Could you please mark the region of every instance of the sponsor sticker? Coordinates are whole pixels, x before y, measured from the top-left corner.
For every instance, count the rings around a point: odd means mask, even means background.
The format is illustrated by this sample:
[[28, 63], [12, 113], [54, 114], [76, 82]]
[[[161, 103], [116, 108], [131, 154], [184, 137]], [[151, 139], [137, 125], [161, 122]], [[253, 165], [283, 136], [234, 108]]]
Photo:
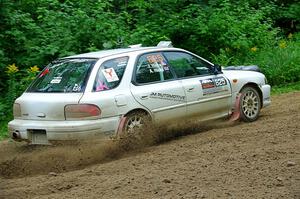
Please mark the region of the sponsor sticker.
[[117, 67], [123, 67], [127, 65], [128, 58], [127, 57], [124, 57], [116, 59]]
[[227, 91], [227, 88], [225, 87], [223, 87], [227, 85], [227, 82], [225, 78], [223, 77], [216, 77], [218, 78], [213, 78], [202, 80], [200, 80], [200, 82], [202, 86], [203, 91], [203, 95], [213, 94], [215, 93]]
[[81, 86], [77, 84], [75, 84], [72, 90], [75, 92], [80, 92], [81, 90]]
[[50, 83], [53, 84], [59, 84], [61, 82], [62, 78], [63, 77], [54, 77], [51, 81]]
[[149, 55], [148, 54], [147, 59], [150, 64], [155, 63], [160, 63], [162, 65], [167, 65], [167, 64], [164, 60], [162, 56], [159, 54], [155, 54], [153, 55]]
[[208, 79], [204, 80], [199, 80], [201, 81], [202, 89], [214, 88], [215, 86], [215, 85], [212, 79]]
[[119, 79], [114, 69], [112, 68], [106, 68], [108, 69], [103, 69], [102, 72], [108, 83], [109, 82], [119, 81]]
[[150, 73], [159, 72], [169, 71], [169, 68], [166, 62], [162, 56], [163, 55], [157, 54], [153, 54], [155, 55], [149, 55], [147, 56], [147, 60], [149, 64], [148, 68], [149, 68]]

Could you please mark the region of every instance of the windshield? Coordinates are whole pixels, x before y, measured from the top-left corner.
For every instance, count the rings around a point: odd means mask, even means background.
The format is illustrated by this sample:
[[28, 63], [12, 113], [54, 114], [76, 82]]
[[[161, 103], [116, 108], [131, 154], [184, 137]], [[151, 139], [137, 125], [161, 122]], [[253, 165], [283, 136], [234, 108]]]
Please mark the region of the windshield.
[[63, 60], [59, 60], [52, 63], [47, 66], [38, 76], [27, 90], [26, 92], [60, 92], [64, 93], [75, 92], [83, 92], [85, 88], [88, 78], [90, 72], [95, 63], [96, 63], [97, 59], [65, 59]]

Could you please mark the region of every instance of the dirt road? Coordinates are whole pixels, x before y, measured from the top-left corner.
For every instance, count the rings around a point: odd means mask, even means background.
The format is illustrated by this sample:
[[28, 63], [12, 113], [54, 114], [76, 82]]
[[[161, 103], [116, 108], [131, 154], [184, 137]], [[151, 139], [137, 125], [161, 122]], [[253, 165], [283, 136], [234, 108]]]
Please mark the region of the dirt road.
[[[174, 138], [164, 142], [144, 147], [136, 142], [126, 144], [117, 142], [107, 143], [93, 141], [89, 144], [73, 144], [69, 146], [47, 147], [31, 147], [6, 141], [0, 144], [0, 198], [173, 198], [295, 198], [300, 199], [300, 91], [272, 97], [272, 106], [263, 110], [258, 121], [251, 123], [234, 122], [236, 123], [225, 122], [211, 123], [199, 126], [177, 133], [186, 135]], [[192, 134], [185, 134], [189, 130]]]

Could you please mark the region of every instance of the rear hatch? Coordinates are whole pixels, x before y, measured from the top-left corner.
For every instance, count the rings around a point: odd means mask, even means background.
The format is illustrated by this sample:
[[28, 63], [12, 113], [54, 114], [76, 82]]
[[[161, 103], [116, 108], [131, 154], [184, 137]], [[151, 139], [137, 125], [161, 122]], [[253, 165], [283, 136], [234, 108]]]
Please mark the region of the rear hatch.
[[62, 94], [58, 93], [24, 93], [21, 97], [16, 100], [16, 103], [20, 105], [21, 115], [20, 119], [37, 120], [65, 120], [64, 107], [68, 104], [77, 104], [81, 98], [83, 94], [81, 93], [66, 93]]
[[64, 109], [67, 104], [78, 104], [83, 94], [91, 71], [97, 59], [81, 59], [69, 59], [59, 60], [48, 65], [38, 76], [23, 95], [14, 102], [19, 106], [20, 112], [20, 119], [37, 120], [65, 120], [65, 116]]

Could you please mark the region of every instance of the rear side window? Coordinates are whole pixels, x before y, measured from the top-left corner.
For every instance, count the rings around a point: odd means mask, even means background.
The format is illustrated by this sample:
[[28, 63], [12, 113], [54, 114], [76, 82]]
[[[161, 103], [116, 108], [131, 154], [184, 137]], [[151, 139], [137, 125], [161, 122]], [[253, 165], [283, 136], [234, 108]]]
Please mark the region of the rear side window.
[[166, 57], [169, 63], [174, 70], [178, 78], [182, 78], [187, 77], [202, 75], [208, 75], [213, 74], [211, 65], [203, 60], [187, 53], [183, 52], [163, 52]]
[[128, 62], [128, 57], [119, 57], [121, 58], [117, 58], [106, 61], [102, 63], [98, 71], [93, 88], [93, 91], [97, 91], [96, 92], [105, 90], [109, 90], [114, 88], [118, 86], [123, 76], [126, 67]]
[[27, 90], [26, 92], [59, 92], [63, 93], [76, 92], [83, 92], [85, 88], [91, 70], [95, 63], [96, 63], [97, 59], [81, 59], [69, 59], [59, 60], [52, 63], [47, 66], [38, 76]]
[[169, 66], [165, 59], [161, 53], [152, 53], [150, 54], [146, 54], [141, 56], [138, 61], [136, 65], [135, 78], [136, 83], [140, 83], [140, 84], [144, 83], [148, 83], [162, 81], [172, 79], [174, 78]]

